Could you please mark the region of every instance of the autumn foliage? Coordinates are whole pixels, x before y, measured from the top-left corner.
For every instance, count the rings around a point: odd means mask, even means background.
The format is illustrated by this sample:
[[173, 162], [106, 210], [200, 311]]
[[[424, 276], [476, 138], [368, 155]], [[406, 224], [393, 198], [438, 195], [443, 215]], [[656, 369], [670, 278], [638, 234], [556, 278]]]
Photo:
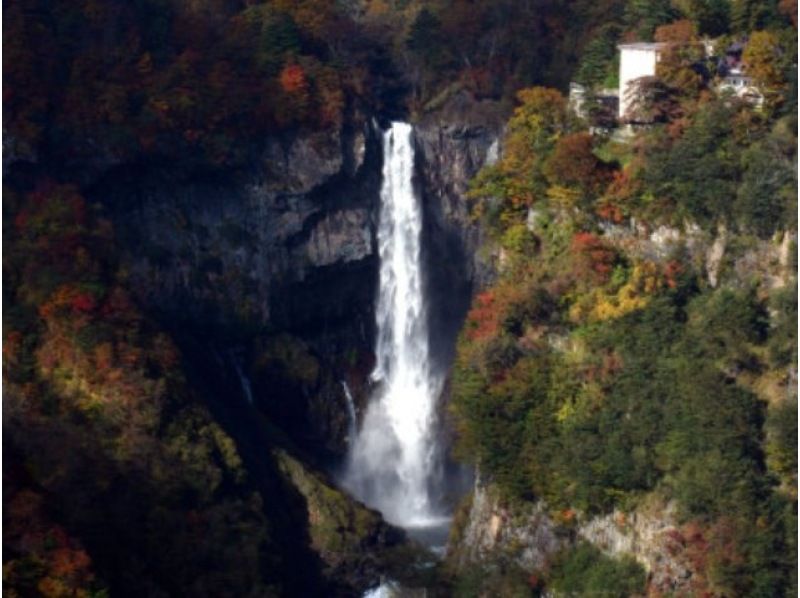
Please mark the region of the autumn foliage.
[[579, 188], [583, 192], [590, 194], [601, 193], [608, 184], [615, 171], [608, 165], [604, 164], [594, 153], [594, 138], [587, 132], [580, 132], [567, 135], [559, 139], [547, 163], [546, 172], [552, 183]]
[[[26, 194], [6, 193], [11, 219], [4, 256], [4, 274], [10, 299], [4, 317], [4, 449], [14, 454], [13, 466], [4, 469], [4, 591], [20, 596], [83, 597], [102, 595], [107, 588], [136, 588], [137, 595], [150, 595], [154, 586], [187, 588], [206, 573], [195, 564], [201, 554], [213, 555], [223, 543], [218, 536], [233, 521], [247, 521], [236, 541], [240, 546], [235, 566], [223, 563], [224, 555], [217, 553], [213, 577], [225, 576], [224, 586], [261, 584], [258, 573], [241, 575], [242, 553], [246, 570], [253, 572], [266, 536], [259, 498], [242, 489], [229, 491], [242, 481], [241, 462], [234, 445], [190, 392], [180, 369], [181, 357], [173, 341], [145, 316], [125, 288], [118, 274], [112, 229], [97, 206], [90, 205], [73, 186], [44, 181]], [[199, 523], [192, 539], [186, 536], [186, 511], [194, 511]], [[152, 557], [147, 546], [165, 546], [177, 558]], [[147, 558], [150, 572], [133, 580], [127, 575]], [[126, 552], [117, 565], [107, 557], [120, 549]], [[216, 582], [209, 578], [199, 583], [212, 588]], [[95, 568], [97, 554], [101, 555], [99, 576]]]
[[499, 323], [499, 316], [496, 304], [495, 294], [491, 291], [486, 291], [476, 296], [473, 307], [470, 311], [467, 317], [467, 335], [470, 340], [476, 340], [497, 334]]
[[615, 260], [617, 259], [615, 251], [604, 243], [597, 235], [587, 232], [578, 232], [573, 236], [571, 248], [582, 264], [583, 268], [591, 272], [594, 277], [599, 281], [604, 281], [612, 271]]
[[4, 513], [7, 518], [3, 536], [5, 549], [3, 575], [4, 581], [8, 586], [21, 590], [35, 591], [47, 598], [90, 598], [95, 578], [91, 559], [80, 543], [61, 526], [53, 523], [47, 516], [42, 495], [31, 490], [21, 489], [17, 483], [5, 486], [11, 498], [4, 497]]
[[465, 326], [465, 334], [470, 341], [479, 341], [494, 338], [503, 331], [514, 311], [522, 308], [527, 298], [525, 289], [519, 286], [511, 285], [501, 285], [478, 294], [475, 298], [472, 309], [468, 313]]
[[281, 71], [279, 79], [282, 89], [289, 94], [304, 95], [308, 93], [309, 85], [302, 67], [296, 64], [289, 64]]
[[[331, 127], [341, 123], [345, 92], [370, 96], [369, 71], [355, 66], [364, 62], [364, 49], [348, 32], [354, 25], [329, 2], [310, 1], [244, 5], [211, 2], [206, 8], [169, 0], [157, 5], [109, 0], [58, 1], [53, 4], [14, 0], [5, 9], [4, 116], [17, 148], [23, 155], [41, 150], [45, 140], [58, 143], [58, 151], [69, 160], [89, 159], [94, 151], [91, 145], [99, 139], [105, 151], [119, 159], [184, 151], [186, 156], [222, 164], [241, 161], [243, 145], [256, 143], [262, 136], [295, 126]], [[337, 61], [331, 60], [329, 47], [336, 47]]]

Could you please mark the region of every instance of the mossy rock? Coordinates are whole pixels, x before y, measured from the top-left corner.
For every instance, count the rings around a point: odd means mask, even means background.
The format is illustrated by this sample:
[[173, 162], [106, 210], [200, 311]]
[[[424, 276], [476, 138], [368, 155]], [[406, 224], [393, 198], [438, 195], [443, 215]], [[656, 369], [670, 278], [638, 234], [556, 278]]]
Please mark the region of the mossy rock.
[[276, 449], [273, 454], [280, 470], [305, 499], [308, 516], [309, 531], [313, 547], [327, 564], [334, 568], [362, 569], [366, 568], [380, 568], [387, 548], [401, 544], [406, 540], [403, 532], [385, 523], [378, 512], [367, 508], [336, 488], [319, 473], [313, 471], [282, 449]]

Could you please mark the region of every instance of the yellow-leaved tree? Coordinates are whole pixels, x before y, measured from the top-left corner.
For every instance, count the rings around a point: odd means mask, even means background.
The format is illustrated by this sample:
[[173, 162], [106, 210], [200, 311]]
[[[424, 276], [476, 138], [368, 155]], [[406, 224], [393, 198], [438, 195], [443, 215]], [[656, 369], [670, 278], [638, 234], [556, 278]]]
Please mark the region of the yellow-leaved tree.
[[773, 109], [783, 101], [783, 94], [787, 85], [785, 69], [785, 53], [782, 49], [777, 35], [769, 31], [755, 31], [750, 37], [744, 50], [742, 58], [747, 73], [754, 81], [764, 95], [766, 109]]
[[[545, 164], [559, 138], [568, 130], [568, 117], [566, 100], [558, 90], [542, 87], [534, 87], [519, 91], [517, 97], [519, 104], [508, 124], [508, 131], [503, 143], [503, 157], [496, 165], [483, 169], [473, 182], [470, 196], [477, 199], [496, 198], [502, 202], [502, 219], [508, 221], [523, 213], [526, 208], [547, 197], [548, 182], [545, 173]], [[482, 212], [483, 204], [479, 202], [477, 209], [478, 213]]]

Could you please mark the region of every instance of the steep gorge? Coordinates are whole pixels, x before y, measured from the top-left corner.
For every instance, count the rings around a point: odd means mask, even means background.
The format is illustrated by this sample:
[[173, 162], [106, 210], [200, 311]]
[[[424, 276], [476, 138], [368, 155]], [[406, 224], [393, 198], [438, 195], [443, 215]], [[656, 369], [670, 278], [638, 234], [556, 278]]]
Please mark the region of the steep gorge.
[[[515, 89], [536, 79], [560, 80], [574, 53], [553, 52], [551, 42], [570, 19], [546, 3], [489, 2], [474, 6], [486, 26], [467, 45], [442, 43], [442, 33], [472, 27], [471, 11], [431, 5], [442, 21], [415, 3], [398, 3], [386, 11], [379, 2], [230, 2], [10, 0], [4, 32], [7, 55], [4, 148], [5, 314], [4, 425], [11, 483], [4, 505], [16, 524], [4, 537], [6, 582], [23, 596], [60, 583], [71, 591], [110, 592], [114, 595], [244, 595], [352, 595], [374, 585], [381, 574], [407, 570], [416, 556], [401, 532], [336, 488], [334, 481], [353, 436], [353, 411], [363, 415], [374, 365], [378, 200], [381, 172], [380, 132], [391, 118], [416, 121], [418, 187], [422, 201], [422, 275], [430, 300], [431, 365], [444, 378], [476, 282], [491, 278], [493, 257], [475, 257], [481, 234], [461, 201], [466, 185], [490, 154]], [[433, 25], [433, 44], [412, 42], [416, 31]], [[73, 555], [77, 573], [61, 568], [64, 550]], [[495, 61], [499, 39], [510, 60]], [[33, 545], [27, 527], [35, 519]]]
[[[123, 248], [122, 261], [137, 297], [167, 324], [192, 335], [231, 367], [236, 359], [252, 384], [255, 402], [288, 431], [298, 444], [334, 460], [345, 452], [346, 402], [340, 381], [347, 380], [361, 409], [376, 336], [374, 314], [377, 280], [376, 234], [381, 163], [380, 124], [364, 117], [341, 130], [328, 133], [299, 133], [265, 142], [266, 149], [249, 171], [182, 173], [161, 168], [112, 171], [91, 187], [91, 196], [108, 207]], [[416, 126], [423, 215], [424, 272], [431, 296], [432, 356], [442, 374], [451, 360], [455, 337], [469, 303], [473, 282], [491, 270], [475, 256], [480, 230], [470, 221], [462, 197], [469, 180], [482, 165], [490, 147], [499, 134], [499, 119], [487, 123], [481, 118], [445, 110]], [[299, 386], [282, 392], [275, 380], [259, 380], [259, 372], [276, 338], [290, 336], [299, 361], [305, 360], [308, 371], [291, 372]], [[303, 402], [293, 395], [299, 389]]]
[[[257, 480], [272, 477], [258, 460], [263, 447], [281, 445], [295, 453], [294, 480], [301, 469], [336, 472], [348, 448], [348, 406], [342, 382], [352, 389], [359, 415], [366, 411], [376, 334], [374, 317], [378, 267], [376, 239], [382, 160], [380, 123], [364, 118], [336, 133], [302, 133], [266, 141], [265, 150], [250, 171], [187, 172], [162, 168], [113, 168], [90, 187], [90, 197], [102, 203], [112, 217], [121, 249], [121, 265], [138, 301], [172, 333], [187, 358], [193, 383], [205, 388], [213, 415], [236, 442], [250, 474]], [[415, 131], [419, 193], [422, 199], [424, 282], [430, 296], [431, 362], [440, 378], [447, 373], [456, 340], [476, 282], [491, 275], [491, 265], [475, 257], [481, 231], [469, 218], [462, 198], [469, 180], [484, 163], [500, 132], [499, 108], [491, 102], [480, 104], [459, 96], [456, 108], [448, 108], [418, 124]], [[338, 564], [336, 575], [357, 585], [374, 583], [383, 556], [374, 565]], [[399, 539], [385, 535], [361, 545], [367, 560]], [[451, 505], [466, 488], [460, 486], [446, 499]], [[279, 431], [277, 436], [257, 420], [262, 417]]]

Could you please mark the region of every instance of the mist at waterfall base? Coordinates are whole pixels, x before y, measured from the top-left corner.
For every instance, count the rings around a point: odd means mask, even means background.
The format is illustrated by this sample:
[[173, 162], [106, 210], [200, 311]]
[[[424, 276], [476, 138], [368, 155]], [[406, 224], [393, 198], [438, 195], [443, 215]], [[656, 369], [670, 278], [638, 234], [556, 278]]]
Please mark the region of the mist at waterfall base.
[[422, 209], [413, 185], [414, 167], [413, 129], [409, 124], [396, 122], [384, 134], [384, 159], [380, 217], [377, 237], [380, 262], [379, 288], [376, 315], [377, 324], [376, 365], [371, 375], [374, 389], [359, 429], [352, 440], [343, 481], [344, 486], [366, 504], [381, 511], [387, 521], [404, 528], [412, 535], [429, 544], [443, 543], [449, 520], [439, 500], [442, 477], [442, 464], [436, 441], [436, 403], [442, 388], [442, 380], [431, 369], [428, 325], [421, 266]]

